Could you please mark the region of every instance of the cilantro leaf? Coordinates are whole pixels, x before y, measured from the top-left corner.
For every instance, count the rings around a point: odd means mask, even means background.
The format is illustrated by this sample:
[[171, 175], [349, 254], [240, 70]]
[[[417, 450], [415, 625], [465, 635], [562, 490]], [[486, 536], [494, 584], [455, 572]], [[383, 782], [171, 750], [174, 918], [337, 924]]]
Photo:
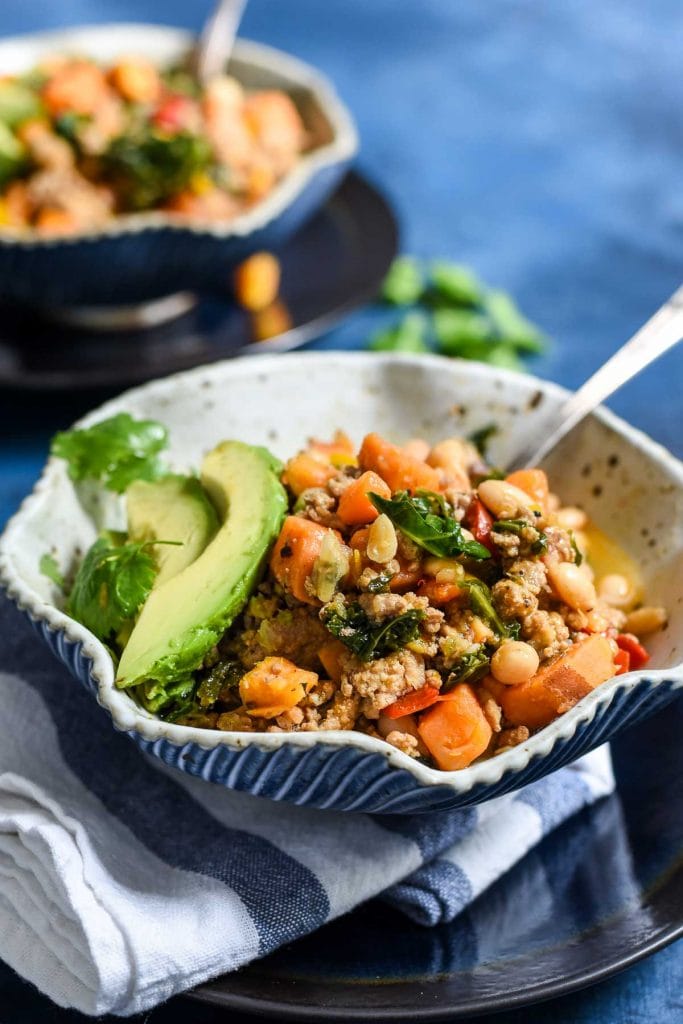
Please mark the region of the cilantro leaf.
[[486, 359], [487, 352], [491, 349], [491, 330], [489, 320], [478, 311], [469, 309], [437, 308], [434, 313], [432, 321], [436, 338], [440, 349], [444, 354], [468, 358], [471, 352], [478, 352], [478, 358]]
[[420, 609], [411, 609], [397, 616], [378, 623], [372, 621], [357, 602], [347, 605], [340, 601], [335, 601], [322, 609], [321, 620], [330, 633], [338, 639], [363, 661], [373, 660], [403, 648], [418, 638], [420, 624], [425, 614]]
[[39, 563], [39, 572], [49, 579], [59, 588], [63, 590], [65, 585], [65, 580], [53, 555], [49, 553], [44, 553], [41, 557]]
[[387, 274], [382, 287], [382, 298], [386, 302], [397, 306], [412, 305], [420, 300], [424, 287], [423, 274], [416, 259], [409, 256], [399, 256], [392, 263]]
[[484, 302], [484, 307], [500, 340], [507, 343], [519, 351], [534, 354], [542, 352], [545, 347], [545, 338], [538, 328], [522, 314], [513, 300], [507, 293], [501, 290], [492, 290], [487, 293]]
[[86, 554], [79, 568], [68, 602], [68, 613], [103, 641], [108, 641], [130, 623], [150, 592], [157, 570], [150, 549], [157, 542], [123, 543], [121, 534], [105, 533], [97, 539]]
[[484, 295], [484, 290], [479, 280], [471, 270], [463, 265], [444, 260], [433, 262], [430, 268], [430, 281], [436, 296], [455, 306], [475, 306], [482, 302]]
[[168, 435], [165, 426], [153, 420], [136, 420], [127, 413], [120, 413], [91, 427], [57, 433], [51, 443], [51, 454], [66, 459], [70, 477], [75, 480], [93, 479], [101, 481], [108, 489], [122, 493], [133, 480], [153, 480], [164, 474], [164, 468], [157, 454], [167, 445]]
[[465, 537], [460, 523], [452, 517], [434, 511], [435, 503], [424, 493], [413, 498], [405, 491], [395, 493], [393, 498], [387, 499], [370, 491], [369, 498], [378, 511], [387, 515], [394, 525], [422, 548], [439, 557], [452, 557], [459, 554], [464, 554], [476, 559], [490, 559], [490, 551], [477, 541], [468, 541]]
[[431, 351], [425, 339], [427, 334], [427, 322], [423, 314], [416, 312], [410, 312], [399, 323], [378, 332], [371, 338], [370, 347], [373, 351], [386, 351], [420, 353]]

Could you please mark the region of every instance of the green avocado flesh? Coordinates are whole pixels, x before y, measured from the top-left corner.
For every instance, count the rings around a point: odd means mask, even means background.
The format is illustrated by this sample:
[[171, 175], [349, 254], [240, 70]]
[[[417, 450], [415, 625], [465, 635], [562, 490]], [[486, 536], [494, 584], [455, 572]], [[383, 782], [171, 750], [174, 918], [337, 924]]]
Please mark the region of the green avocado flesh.
[[287, 508], [287, 495], [279, 479], [280, 465], [267, 450], [235, 441], [227, 441], [220, 444], [204, 458], [201, 470], [201, 483], [217, 511], [221, 525], [216, 535], [195, 561], [150, 592], [122, 654], [116, 684], [123, 689], [152, 679], [163, 683], [179, 679], [198, 668], [208, 653], [245, 605], [260, 576], [270, 548], [278, 534]]
[[218, 518], [199, 481], [191, 477], [173, 475], [152, 482], [137, 480], [129, 486], [126, 492], [129, 539], [136, 542], [153, 541], [177, 542], [172, 544], [160, 544], [152, 549], [158, 570], [154, 584], [155, 588], [168, 581], [196, 560], [218, 531]]

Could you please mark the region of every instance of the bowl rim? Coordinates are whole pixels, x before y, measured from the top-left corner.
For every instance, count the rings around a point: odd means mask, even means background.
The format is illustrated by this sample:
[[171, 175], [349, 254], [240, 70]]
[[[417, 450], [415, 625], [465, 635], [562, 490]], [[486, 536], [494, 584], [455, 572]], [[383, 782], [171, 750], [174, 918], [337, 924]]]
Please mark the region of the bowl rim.
[[[421, 787], [445, 786], [461, 796], [478, 787], [494, 785], [549, 754], [558, 742], [572, 738], [579, 726], [592, 720], [601, 708], [609, 706], [616, 695], [646, 685], [652, 688], [666, 680], [683, 689], [683, 661], [669, 668], [619, 675], [594, 690], [567, 712], [521, 744], [498, 755], [455, 771], [444, 771], [424, 765], [380, 739], [350, 729], [299, 733], [245, 733], [210, 730], [164, 722], [141, 709], [125, 691], [114, 687], [114, 664], [104, 645], [84, 627], [54, 605], [43, 601], [13, 566], [14, 537], [28, 517], [66, 472], [61, 460], [49, 457], [35, 486], [0, 535], [0, 584], [18, 607], [28, 614], [33, 622], [45, 624], [50, 631], [62, 633], [70, 643], [82, 645], [82, 656], [90, 661], [89, 675], [95, 684], [98, 703], [108, 711], [117, 729], [136, 734], [149, 743], [164, 739], [178, 748], [192, 743], [204, 750], [225, 747], [234, 750], [253, 746], [260, 750], [274, 752], [284, 746], [308, 750], [321, 745], [336, 749], [354, 747], [364, 754], [384, 756], [390, 768], [406, 770]], [[317, 363], [332, 369], [339, 360], [358, 367], [407, 365], [442, 372], [446, 366], [472, 379], [495, 379], [512, 384], [527, 381], [530, 388], [560, 400], [569, 394], [564, 387], [529, 374], [522, 375], [477, 363], [431, 355], [331, 351], [323, 352], [248, 356], [201, 366], [132, 388], [103, 403], [76, 422], [81, 427], [125, 409], [129, 397], [157, 395], [180, 385], [192, 388], [194, 380], [256, 374], [282, 365], [283, 358], [290, 365]], [[591, 414], [676, 479], [683, 492], [683, 463], [659, 444], [603, 407]]]
[[[233, 48], [233, 56], [244, 63], [281, 73], [310, 93], [330, 124], [333, 139], [302, 156], [296, 165], [277, 183], [268, 196], [246, 212], [227, 222], [186, 222], [160, 210], [117, 215], [104, 225], [69, 235], [52, 237], [24, 236], [0, 227], [0, 248], [45, 249], [147, 233], [161, 230], [223, 240], [246, 237], [270, 224], [295, 202], [316, 174], [327, 168], [350, 162], [359, 150], [358, 132], [352, 114], [340, 97], [330, 79], [311, 64], [270, 45], [239, 37]], [[196, 39], [193, 33], [183, 28], [140, 22], [111, 22], [9, 36], [0, 39], [0, 52], [18, 45], [27, 46], [54, 42], [55, 48], [70, 46], [85, 49], [95, 41], [116, 32], [138, 38], [138, 44], [133, 41], [128, 46], [133, 49], [146, 39], [177, 48], [178, 53], [188, 49]]]

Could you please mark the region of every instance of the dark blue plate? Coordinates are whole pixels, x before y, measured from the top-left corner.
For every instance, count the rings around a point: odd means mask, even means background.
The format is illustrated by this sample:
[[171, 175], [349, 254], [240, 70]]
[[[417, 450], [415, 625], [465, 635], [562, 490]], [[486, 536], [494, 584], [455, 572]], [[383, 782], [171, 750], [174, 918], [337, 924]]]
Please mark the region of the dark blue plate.
[[525, 1005], [576, 990], [610, 976], [683, 935], [683, 700], [679, 699], [669, 708], [616, 739], [612, 746], [618, 789], [614, 796], [581, 813], [556, 832], [452, 924], [429, 929], [415, 925], [377, 901], [237, 973], [230, 974], [197, 990], [193, 997], [222, 1007], [291, 1020], [448, 1020]]
[[57, 391], [100, 388], [117, 389], [242, 353], [246, 349], [265, 351], [294, 349], [328, 331], [339, 319], [377, 294], [378, 288], [398, 247], [398, 230], [394, 215], [383, 195], [356, 172], [350, 172], [321, 210], [277, 251], [282, 264], [281, 297], [291, 317], [291, 329], [267, 342], [252, 343], [249, 317], [233, 304], [227, 293], [229, 276], [226, 270], [226, 299], [206, 298], [188, 313], [162, 325], [141, 330], [95, 331], [57, 325], [23, 310], [0, 306], [0, 387], [26, 390]]

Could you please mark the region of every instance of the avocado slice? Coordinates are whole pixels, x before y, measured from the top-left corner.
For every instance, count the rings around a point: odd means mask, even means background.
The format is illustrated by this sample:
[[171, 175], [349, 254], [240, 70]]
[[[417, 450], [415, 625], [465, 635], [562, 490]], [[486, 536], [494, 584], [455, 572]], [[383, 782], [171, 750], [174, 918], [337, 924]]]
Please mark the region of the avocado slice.
[[12, 128], [21, 123], [40, 116], [43, 112], [43, 106], [37, 92], [22, 83], [7, 80], [0, 82], [0, 121]]
[[23, 145], [6, 124], [0, 121], [0, 187], [21, 173], [25, 166], [26, 153]]
[[151, 679], [163, 683], [176, 681], [199, 667], [206, 656], [245, 605], [260, 575], [272, 544], [279, 532], [287, 507], [287, 495], [279, 479], [281, 466], [267, 450], [235, 441], [224, 441], [205, 457], [201, 470], [201, 482], [218, 513], [221, 524], [217, 534], [195, 561], [150, 592], [121, 657], [116, 683], [122, 689]]
[[196, 560], [218, 531], [218, 518], [199, 481], [195, 478], [179, 475], [171, 475], [156, 481], [135, 481], [126, 489], [126, 498], [129, 537], [135, 541], [170, 541], [179, 543], [158, 545], [152, 550], [159, 569], [153, 587], [159, 587]]

